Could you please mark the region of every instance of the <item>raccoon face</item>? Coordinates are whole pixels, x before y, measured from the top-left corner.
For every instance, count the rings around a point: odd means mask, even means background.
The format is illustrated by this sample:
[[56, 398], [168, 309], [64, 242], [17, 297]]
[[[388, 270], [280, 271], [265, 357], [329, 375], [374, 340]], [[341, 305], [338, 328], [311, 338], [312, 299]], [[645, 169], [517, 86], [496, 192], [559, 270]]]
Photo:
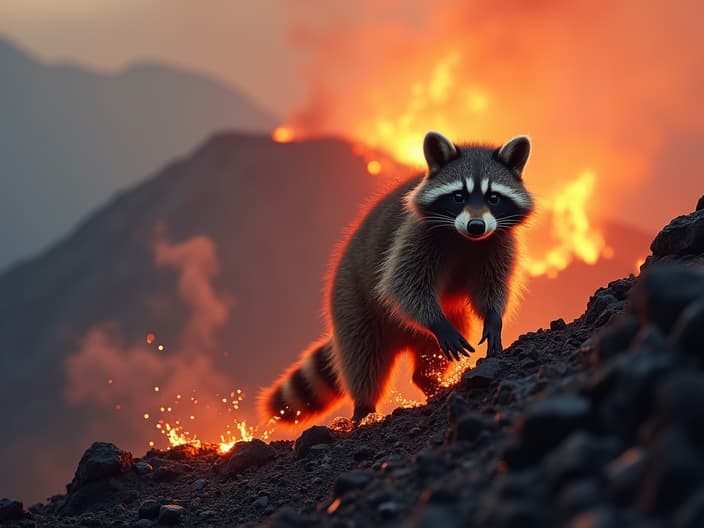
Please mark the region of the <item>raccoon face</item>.
[[523, 222], [533, 209], [533, 201], [522, 181], [522, 172], [530, 153], [530, 139], [525, 136], [518, 136], [497, 149], [483, 146], [471, 146], [457, 147], [437, 132], [428, 132], [424, 142], [424, 151], [428, 167], [428, 175], [406, 198], [408, 208], [422, 220], [433, 227], [453, 229], [465, 238], [476, 241], [486, 239], [498, 230], [509, 229]]

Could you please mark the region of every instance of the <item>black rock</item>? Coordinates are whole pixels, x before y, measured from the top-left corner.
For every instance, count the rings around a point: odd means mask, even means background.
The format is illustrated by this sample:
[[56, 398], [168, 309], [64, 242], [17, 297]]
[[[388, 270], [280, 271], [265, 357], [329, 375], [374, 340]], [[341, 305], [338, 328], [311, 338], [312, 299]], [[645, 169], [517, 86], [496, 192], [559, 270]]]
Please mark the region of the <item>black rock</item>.
[[442, 474], [445, 470], [445, 463], [442, 456], [437, 452], [431, 449], [425, 449], [416, 454], [413, 458], [420, 474], [425, 476]]
[[644, 474], [642, 481], [640, 500], [641, 505], [645, 511], [663, 515], [670, 514], [688, 498], [704, 481], [704, 462], [700, 451], [692, 445], [684, 432], [676, 429], [668, 429], [657, 437], [647, 453]]
[[613, 503], [624, 506], [629, 505], [635, 500], [639, 493], [639, 488], [642, 481], [645, 464], [645, 449], [638, 447], [632, 447], [624, 452], [617, 458], [610, 462], [605, 468], [606, 486], [609, 497]]
[[688, 364], [700, 368], [704, 367], [704, 299], [699, 299], [689, 304], [683, 311], [673, 327], [672, 333], [672, 337], [674, 345], [679, 354], [686, 359]]
[[697, 212], [687, 215], [680, 216], [674, 219], [656, 236], [651, 245], [651, 250], [654, 256], [680, 256], [701, 254], [704, 253], [704, 214], [699, 209]]
[[505, 365], [503, 361], [497, 358], [490, 357], [478, 361], [476, 367], [464, 373], [462, 378], [464, 386], [471, 389], [484, 388], [499, 380], [502, 373], [505, 369]]
[[339, 475], [335, 482], [333, 492], [335, 497], [339, 497], [352, 490], [365, 488], [370, 483], [373, 478], [372, 474], [364, 471], [352, 471]]
[[551, 321], [550, 326], [550, 330], [555, 331], [562, 330], [568, 327], [564, 319], [560, 318], [559, 319]]
[[603, 363], [627, 349], [637, 334], [641, 325], [639, 319], [633, 315], [629, 314], [620, 314], [608, 326], [604, 327], [592, 338], [594, 354], [592, 361], [595, 364]]
[[460, 417], [467, 413], [472, 412], [473, 408], [471, 404], [461, 395], [453, 391], [448, 397], [447, 401], [448, 413], [448, 421], [450, 426], [454, 426]]
[[320, 444], [332, 444], [335, 440], [335, 435], [331, 430], [323, 426], [314, 426], [305, 430], [295, 442], [294, 451], [296, 458], [303, 458], [307, 456], [312, 446]]
[[699, 528], [704, 526], [704, 486], [693, 494], [689, 500], [678, 509], [674, 517], [674, 526], [677, 528]]
[[353, 459], [357, 461], [367, 460], [373, 458], [376, 452], [375, 450], [367, 446], [363, 446], [353, 452]]
[[619, 453], [619, 442], [612, 438], [600, 437], [584, 431], [579, 431], [572, 434], [544, 458], [540, 468], [553, 489], [559, 489], [568, 482], [574, 479], [590, 477], [599, 477], [602, 466]]
[[698, 200], [695, 211], [699, 211], [703, 209], [704, 209], [704, 195]]
[[132, 455], [128, 452], [121, 450], [112, 443], [98, 442], [94, 442], [90, 448], [85, 451], [80, 461], [73, 480], [68, 487], [69, 492], [75, 491], [89, 482], [120, 475], [130, 470], [133, 466]]
[[0, 522], [5, 521], [11, 521], [23, 519], [25, 515], [22, 502], [5, 498], [1, 498], [0, 501]]
[[461, 441], [474, 442], [480, 435], [484, 431], [491, 431], [495, 429], [493, 422], [476, 413], [469, 412], [461, 416], [449, 430], [449, 439], [454, 442]]
[[155, 519], [158, 517], [161, 506], [161, 503], [153, 499], [149, 499], [142, 502], [138, 510], [138, 518], [143, 519]]
[[140, 461], [136, 463], [135, 462], [134, 468], [136, 472], [140, 475], [145, 475], [151, 473], [154, 469], [152, 465], [144, 461]]
[[527, 412], [518, 423], [519, 445], [519, 452], [514, 454], [513, 460], [506, 461], [515, 466], [536, 462], [573, 432], [588, 425], [591, 408], [589, 401], [581, 397], [566, 395], [552, 397], [532, 407]]
[[169, 504], [160, 506], [158, 517], [159, 524], [166, 525], [174, 525], [179, 523], [182, 519], [185, 509], [181, 506], [174, 504]]
[[701, 372], [679, 371], [667, 377], [658, 390], [656, 399], [657, 417], [660, 425], [671, 425], [682, 429], [689, 437], [693, 445], [704, 445], [704, 408], [701, 404], [704, 400], [704, 376]]
[[171, 464], [159, 467], [152, 473], [152, 477], [154, 481], [161, 482], [171, 482], [176, 480], [180, 477], [186, 472], [186, 468], [181, 464]]
[[619, 300], [612, 292], [607, 289], [600, 289], [589, 299], [585, 315], [586, 322], [590, 325], [597, 325], [597, 321], [601, 322], [605, 322], [610, 315], [620, 310], [623, 306], [623, 301]]
[[259, 439], [255, 439], [248, 442], [237, 442], [230, 452], [229, 456], [220, 467], [219, 470], [223, 475], [232, 475], [240, 473], [251, 467], [259, 467], [264, 465], [273, 460], [276, 455], [276, 450]]
[[463, 521], [460, 517], [447, 510], [447, 508], [436, 505], [428, 505], [417, 512], [407, 525], [410, 528], [461, 528], [467, 526], [467, 523]]
[[680, 315], [687, 306], [694, 301], [704, 298], [704, 270], [679, 264], [660, 264], [652, 267], [642, 275], [640, 279], [631, 292], [631, 302], [634, 309], [643, 321], [657, 325], [664, 333], [669, 334]]

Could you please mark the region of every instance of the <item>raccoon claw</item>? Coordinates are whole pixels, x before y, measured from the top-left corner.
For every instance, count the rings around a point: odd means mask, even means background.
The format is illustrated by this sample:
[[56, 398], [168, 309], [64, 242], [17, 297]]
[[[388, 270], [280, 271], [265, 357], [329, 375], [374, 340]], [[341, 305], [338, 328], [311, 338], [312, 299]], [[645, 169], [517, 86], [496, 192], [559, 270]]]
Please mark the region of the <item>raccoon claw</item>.
[[441, 349], [445, 355], [448, 361], [456, 360], [460, 361], [460, 354], [469, 357], [469, 352], [474, 352], [474, 349], [466, 340], [450, 323], [446, 321], [431, 330], [435, 336]]
[[482, 335], [479, 345], [487, 341], [487, 356], [492, 356], [497, 355], [503, 352], [503, 348], [501, 338], [501, 334], [502, 322], [500, 316], [494, 312], [490, 312], [485, 319], [484, 329]]

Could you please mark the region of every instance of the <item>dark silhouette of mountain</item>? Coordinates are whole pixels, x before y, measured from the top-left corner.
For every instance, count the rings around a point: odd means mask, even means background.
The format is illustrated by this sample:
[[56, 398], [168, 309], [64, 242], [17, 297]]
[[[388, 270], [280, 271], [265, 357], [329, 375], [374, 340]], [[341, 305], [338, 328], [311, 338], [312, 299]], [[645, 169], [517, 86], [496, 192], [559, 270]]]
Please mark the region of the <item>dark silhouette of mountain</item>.
[[[382, 157], [382, 176], [369, 176], [364, 158], [348, 143], [334, 138], [278, 145], [269, 138], [233, 133], [215, 136], [190, 155], [165, 167], [151, 178], [114, 198], [48, 251], [0, 276], [0, 411], [6, 433], [0, 467], [0, 493], [34, 501], [60, 491], [85, 446], [101, 438], [140, 453], [150, 439], [165, 444], [143, 412], [159, 415], [159, 406], [178, 391], [188, 394], [196, 388], [202, 401], [194, 431], [213, 441], [221, 431], [206, 402], [239, 387], [247, 394], [238, 415], [253, 423], [257, 389], [272, 382], [323, 329], [320, 317], [323, 282], [332, 250], [348, 225], [389, 174], [407, 174], [405, 169]], [[513, 324], [506, 327], [506, 337], [546, 324], [563, 314], [581, 314], [590, 293], [608, 277], [628, 275], [638, 257], [646, 254], [649, 237], [635, 232], [606, 227], [617, 256], [596, 266], [577, 266], [552, 279], [534, 279]], [[167, 348], [159, 353], [145, 343], [145, 336], [152, 331]]]
[[114, 192], [134, 183], [156, 169], [164, 160], [190, 148], [204, 137], [222, 128], [261, 132], [271, 131], [278, 119], [235, 88], [203, 75], [160, 64], [136, 64], [114, 74], [100, 73], [68, 64], [42, 63], [0, 37], [0, 159], [2, 163], [2, 189], [0, 193], [0, 270], [20, 259], [31, 256], [55, 241]]

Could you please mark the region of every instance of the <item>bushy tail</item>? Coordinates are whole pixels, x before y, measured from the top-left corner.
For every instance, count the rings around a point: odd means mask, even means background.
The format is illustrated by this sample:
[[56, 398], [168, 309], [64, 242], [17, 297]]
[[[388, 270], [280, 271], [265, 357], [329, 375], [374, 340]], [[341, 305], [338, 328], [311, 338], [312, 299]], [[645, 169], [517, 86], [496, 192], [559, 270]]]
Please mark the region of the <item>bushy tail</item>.
[[292, 424], [303, 423], [324, 412], [343, 396], [342, 386], [334, 369], [332, 343], [329, 338], [315, 343], [304, 352], [300, 360], [286, 371], [270, 388], [264, 390], [260, 399], [260, 412], [265, 419], [276, 418], [281, 422]]

